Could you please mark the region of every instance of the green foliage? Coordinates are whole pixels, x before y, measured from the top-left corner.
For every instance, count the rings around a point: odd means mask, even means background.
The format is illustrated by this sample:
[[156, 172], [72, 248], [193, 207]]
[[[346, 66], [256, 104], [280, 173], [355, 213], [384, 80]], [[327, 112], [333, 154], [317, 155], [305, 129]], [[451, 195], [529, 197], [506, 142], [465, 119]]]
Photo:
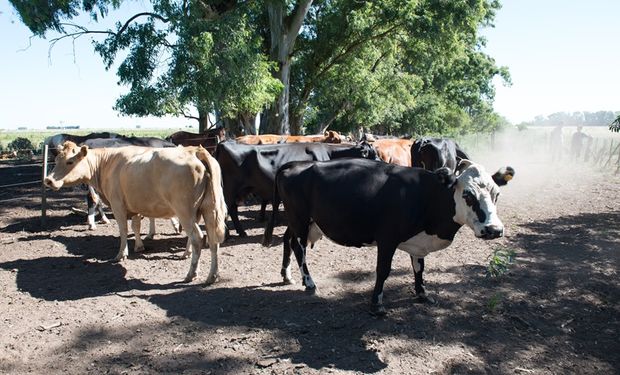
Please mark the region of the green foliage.
[[498, 248], [493, 251], [493, 253], [489, 258], [489, 264], [487, 267], [487, 277], [497, 278], [503, 275], [508, 271], [510, 266], [515, 262], [516, 254], [514, 250], [502, 248]]
[[491, 313], [496, 313], [500, 307], [503, 300], [503, 296], [500, 292], [496, 293], [488, 300], [486, 308]]
[[[249, 117], [270, 106], [282, 92], [289, 91], [292, 132], [315, 132], [326, 126], [345, 132], [362, 127], [380, 132], [418, 134], [459, 134], [497, 129], [503, 121], [491, 110], [494, 96], [493, 78], [499, 76], [509, 85], [510, 78], [506, 68], [497, 66], [492, 58], [481, 51], [485, 42], [479, 35], [479, 29], [490, 25], [500, 4], [495, 0], [447, 1], [425, 0], [316, 0], [312, 2], [292, 51], [285, 56], [275, 56], [277, 35], [288, 29], [299, 6], [308, 3], [302, 0], [287, 1], [281, 23], [274, 22], [273, 10], [279, 8], [270, 1], [247, 1], [217, 0], [191, 1], [151, 0], [151, 10], [118, 22], [113, 29], [96, 34], [105, 37], [94, 42], [95, 51], [101, 56], [108, 70], [121, 58], [117, 72], [119, 83], [128, 87], [128, 92], [119, 97], [114, 108], [126, 115], [179, 115], [204, 119], [209, 112], [228, 118]], [[68, 26], [75, 16], [87, 12], [95, 22], [123, 4], [121, 0], [101, 0], [38, 2], [11, 0], [26, 25], [37, 35], [43, 36], [48, 29], [73, 37], [90, 32], [81, 25]], [[275, 78], [283, 60], [291, 63], [290, 81]]]
[[609, 125], [609, 129], [613, 132], [620, 132], [620, 115], [618, 115], [618, 117]]
[[8, 149], [17, 151], [20, 150], [34, 150], [34, 147], [30, 139], [22, 137], [18, 137], [11, 141], [8, 145]]

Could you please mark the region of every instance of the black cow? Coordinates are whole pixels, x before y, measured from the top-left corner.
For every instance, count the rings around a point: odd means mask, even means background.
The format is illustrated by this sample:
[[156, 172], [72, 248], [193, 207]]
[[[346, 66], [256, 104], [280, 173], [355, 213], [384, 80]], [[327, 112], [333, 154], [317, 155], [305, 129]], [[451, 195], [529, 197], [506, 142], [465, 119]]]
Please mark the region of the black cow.
[[[456, 174], [447, 168], [441, 168], [434, 172], [361, 159], [343, 159], [326, 162], [294, 162], [284, 165], [277, 173], [273, 205], [283, 202], [288, 225], [284, 238], [284, 254], [281, 273], [286, 282], [290, 282], [290, 259], [291, 247], [295, 254], [306, 290], [314, 290], [315, 286], [306, 265], [306, 247], [318, 240], [323, 233], [339, 245], [359, 247], [376, 244], [378, 251], [376, 270], [377, 276], [371, 302], [371, 311], [379, 316], [386, 313], [383, 303], [383, 285], [390, 272], [393, 255], [398, 248], [418, 258], [449, 246], [462, 225], [468, 225], [478, 238], [491, 239], [503, 236], [504, 228], [495, 206], [499, 191], [498, 184], [506, 184], [508, 180], [502, 171], [490, 176], [483, 167], [466, 159], [459, 163]], [[414, 266], [416, 295], [424, 297], [423, 278], [423, 262], [416, 262]], [[266, 229], [264, 242], [270, 244], [274, 225], [272, 220]]]
[[57, 154], [58, 147], [63, 144], [67, 141], [71, 141], [79, 145], [83, 144], [85, 141], [93, 139], [106, 139], [122, 137], [120, 134], [112, 132], [95, 132], [84, 136], [61, 133], [48, 137], [44, 141], [44, 145], [47, 145], [50, 155], [53, 159]]
[[[272, 200], [275, 178], [278, 168], [290, 161], [312, 160], [323, 161], [346, 157], [365, 158], [376, 159], [376, 153], [371, 145], [365, 142], [353, 145], [347, 144], [303, 143], [256, 145], [239, 144], [231, 141], [221, 143], [216, 147], [215, 158], [219, 163], [222, 171], [225, 200], [235, 229], [240, 237], [246, 237], [247, 235], [239, 222], [237, 200], [244, 197], [249, 193], [253, 193], [263, 200], [260, 217], [264, 218], [265, 203]], [[276, 205], [273, 212], [277, 211]]]
[[424, 137], [415, 140], [411, 148], [411, 152], [412, 166], [426, 169], [432, 171], [442, 167], [447, 167], [453, 171], [455, 170], [458, 161], [469, 158], [466, 153], [462, 150], [454, 140], [445, 138], [430, 138]]

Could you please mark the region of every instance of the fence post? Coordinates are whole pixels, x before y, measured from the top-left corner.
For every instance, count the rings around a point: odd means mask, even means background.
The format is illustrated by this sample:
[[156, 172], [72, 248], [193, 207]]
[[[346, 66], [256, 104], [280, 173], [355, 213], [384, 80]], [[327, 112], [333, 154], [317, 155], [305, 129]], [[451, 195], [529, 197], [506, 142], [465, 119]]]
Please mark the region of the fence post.
[[46, 187], [44, 181], [47, 176], [48, 160], [48, 144], [44, 145], [43, 156], [42, 178], [41, 191], [41, 228], [45, 230], [46, 224]]

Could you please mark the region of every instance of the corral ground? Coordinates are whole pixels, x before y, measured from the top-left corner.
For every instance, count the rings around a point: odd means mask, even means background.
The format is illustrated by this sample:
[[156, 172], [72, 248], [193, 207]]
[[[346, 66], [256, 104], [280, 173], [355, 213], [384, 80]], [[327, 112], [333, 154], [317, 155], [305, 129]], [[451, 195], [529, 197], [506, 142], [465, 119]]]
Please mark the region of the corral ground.
[[[507, 163], [516, 167], [516, 177], [502, 192], [498, 208], [507, 230], [504, 238], [488, 242], [476, 239], [468, 228], [461, 229], [452, 247], [426, 257], [426, 290], [435, 296], [436, 304], [414, 303], [411, 264], [405, 253], [397, 252], [384, 294], [389, 316], [379, 320], [368, 313], [370, 293], [374, 283], [375, 248], [343, 248], [323, 239], [309, 254], [309, 266], [319, 290], [316, 296], [304, 293], [297, 269], [293, 269], [296, 285], [282, 285], [280, 274], [282, 225], [276, 231], [278, 242], [273, 248], [261, 248], [262, 224], [256, 222], [258, 206], [244, 209], [243, 223], [251, 228], [248, 239], [233, 238], [221, 246], [219, 283], [203, 287], [209, 263], [208, 249], [203, 252], [198, 280], [190, 284], [181, 283], [190, 261], [179, 259], [186, 241], [164, 220], [158, 221], [158, 237], [146, 243], [146, 253], [132, 254], [123, 264], [107, 262], [119, 251], [116, 224], [102, 225], [95, 231], [88, 231], [84, 217], [71, 213], [70, 207], [85, 207], [80, 189], [49, 193], [47, 227], [41, 228], [39, 186], [7, 188], [0, 192], [0, 310], [0, 373], [144, 374], [337, 373], [434, 374], [454, 373], [529, 374], [616, 374], [620, 372], [620, 296], [618, 273], [620, 262], [620, 178], [611, 173], [568, 163], [551, 165], [532, 157], [506, 159], [490, 154], [483, 159], [489, 171]], [[508, 273], [499, 279], [485, 277], [490, 254], [496, 249], [514, 250], [518, 257]], [[40, 178], [40, 169], [20, 171], [4, 166], [0, 170], [0, 186], [28, 177]]]

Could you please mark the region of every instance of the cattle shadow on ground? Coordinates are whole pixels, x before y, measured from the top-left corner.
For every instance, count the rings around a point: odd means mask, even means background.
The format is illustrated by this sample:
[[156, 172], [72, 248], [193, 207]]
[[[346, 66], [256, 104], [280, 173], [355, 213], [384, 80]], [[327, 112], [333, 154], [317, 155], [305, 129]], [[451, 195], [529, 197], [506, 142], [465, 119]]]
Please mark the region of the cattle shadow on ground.
[[17, 260], [0, 264], [1, 269], [16, 273], [16, 286], [22, 292], [27, 293], [33, 297], [51, 301], [81, 300], [85, 298], [96, 297], [130, 291], [164, 290], [169, 289], [186, 288], [187, 284], [175, 282], [168, 284], [148, 284], [136, 279], [126, 279], [126, 270], [121, 263], [90, 261], [84, 258], [76, 257], [41, 257], [43, 258]]
[[228, 288], [210, 288], [185, 290], [163, 295], [150, 295], [148, 301], [166, 310], [169, 317], [177, 317], [200, 323], [207, 327], [247, 328], [274, 331], [276, 338], [273, 343], [261, 343], [267, 347], [280, 347], [288, 339], [298, 341], [300, 348], [275, 354], [276, 358], [290, 360], [294, 364], [303, 364], [316, 369], [332, 367], [340, 369], [373, 373], [385, 368], [386, 364], [379, 359], [376, 352], [365, 347], [361, 337], [378, 324], [383, 324], [360, 307], [362, 300], [360, 295], [354, 295], [334, 303], [319, 296], [310, 296], [301, 291], [281, 290], [265, 290], [260, 287]]

